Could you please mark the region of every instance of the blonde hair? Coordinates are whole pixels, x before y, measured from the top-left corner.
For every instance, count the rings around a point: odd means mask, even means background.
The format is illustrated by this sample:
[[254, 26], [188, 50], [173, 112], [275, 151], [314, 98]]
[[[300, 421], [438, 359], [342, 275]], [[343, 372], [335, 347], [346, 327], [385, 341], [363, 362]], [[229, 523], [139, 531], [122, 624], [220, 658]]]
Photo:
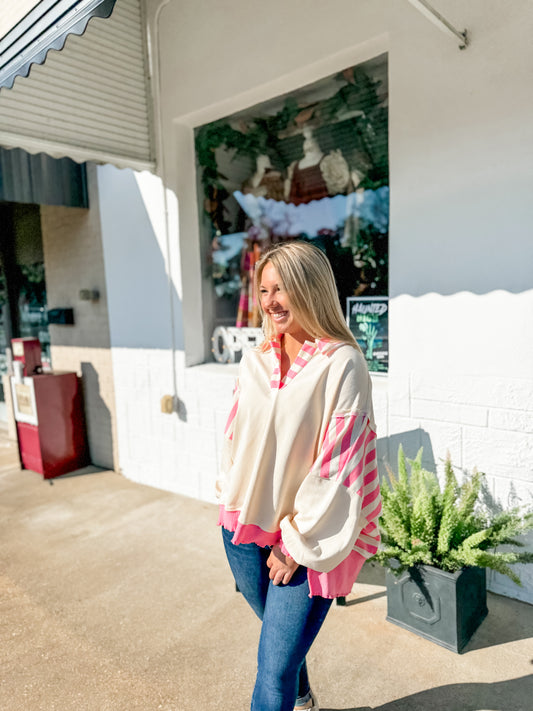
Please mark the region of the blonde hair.
[[[360, 350], [355, 338], [347, 326], [340, 304], [333, 272], [329, 261], [321, 250], [306, 242], [300, 241], [292, 241], [276, 245], [261, 257], [256, 266], [255, 275], [257, 293], [259, 295], [263, 269], [269, 262], [274, 267], [290, 300], [292, 310], [302, 329], [315, 339], [328, 339], [348, 344]], [[269, 348], [269, 343], [277, 334], [269, 313], [265, 313], [259, 303], [260, 310], [263, 318], [263, 331], [266, 339], [262, 346], [263, 351]]]

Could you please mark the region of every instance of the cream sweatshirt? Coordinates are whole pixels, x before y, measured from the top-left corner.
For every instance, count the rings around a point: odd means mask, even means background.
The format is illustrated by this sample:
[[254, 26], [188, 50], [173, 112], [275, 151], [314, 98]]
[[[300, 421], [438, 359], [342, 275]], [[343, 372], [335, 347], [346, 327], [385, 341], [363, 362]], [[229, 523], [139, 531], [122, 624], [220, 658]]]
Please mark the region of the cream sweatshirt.
[[[364, 560], [378, 551], [379, 535], [377, 524], [380, 511], [379, 479], [377, 473], [371, 383], [364, 356], [350, 345], [318, 340], [305, 343], [284, 381], [280, 382], [280, 342], [273, 341], [269, 350], [252, 349], [245, 353], [241, 362], [233, 407], [227, 424], [217, 494], [224, 511], [237, 520], [236, 543], [257, 539], [258, 544], [265, 540], [261, 533], [281, 536], [282, 547], [297, 562], [318, 573], [330, 573], [355, 553]], [[355, 577], [362, 563], [353, 567]]]

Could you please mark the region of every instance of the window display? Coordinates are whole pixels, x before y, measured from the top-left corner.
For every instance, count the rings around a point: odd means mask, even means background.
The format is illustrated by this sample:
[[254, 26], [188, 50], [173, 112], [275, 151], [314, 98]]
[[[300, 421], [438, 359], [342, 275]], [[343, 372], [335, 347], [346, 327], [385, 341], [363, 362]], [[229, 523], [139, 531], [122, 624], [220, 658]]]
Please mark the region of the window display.
[[342, 305], [351, 297], [388, 297], [388, 234], [389, 212], [387, 55], [383, 55], [293, 92], [196, 129], [196, 154], [202, 193], [201, 227], [208, 277], [212, 284], [214, 304], [212, 327], [255, 328], [261, 326], [253, 279], [255, 264], [270, 244], [285, 240], [301, 239], [313, 242], [326, 253], [333, 266]]

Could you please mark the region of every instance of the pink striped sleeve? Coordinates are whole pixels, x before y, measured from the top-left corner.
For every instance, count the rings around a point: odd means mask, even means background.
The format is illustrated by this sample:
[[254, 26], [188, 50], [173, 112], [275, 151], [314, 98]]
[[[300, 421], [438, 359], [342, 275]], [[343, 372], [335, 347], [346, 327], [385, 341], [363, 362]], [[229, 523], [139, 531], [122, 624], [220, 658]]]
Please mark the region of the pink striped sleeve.
[[[349, 594], [366, 560], [376, 554], [379, 548], [380, 536], [378, 523], [381, 507], [374, 432], [367, 424], [364, 417], [360, 413], [349, 415], [342, 439], [339, 458], [339, 468], [336, 475], [345, 487], [356, 487], [357, 495], [361, 497], [361, 514], [364, 524], [349, 555], [330, 572], [322, 573], [312, 570], [308, 571], [310, 594], [330, 598]], [[336, 429], [341, 429], [342, 416], [336, 418]]]
[[226, 424], [224, 431], [224, 435], [230, 440], [234, 439], [233, 438], [234, 430], [234, 421], [237, 413], [239, 400], [240, 390], [239, 386], [239, 382], [237, 379], [235, 386], [233, 394], [233, 400], [232, 405]]
[[363, 562], [377, 552], [380, 538], [378, 524], [381, 507], [376, 452], [376, 435], [367, 413], [359, 410], [336, 413], [331, 419], [318, 456], [310, 472], [298, 490], [295, 501], [295, 514], [281, 520], [283, 546], [298, 563], [308, 566], [313, 590], [321, 589], [328, 596], [354, 582]]
[[344, 445], [339, 461], [339, 469], [337, 477], [345, 487], [353, 489], [361, 499], [361, 517], [363, 524], [361, 531], [354, 545], [354, 549], [366, 559], [376, 554], [380, 540], [378, 522], [381, 511], [381, 502], [376, 450], [376, 432], [371, 428], [367, 417], [361, 413], [351, 413], [347, 418], [347, 431], [343, 439]]

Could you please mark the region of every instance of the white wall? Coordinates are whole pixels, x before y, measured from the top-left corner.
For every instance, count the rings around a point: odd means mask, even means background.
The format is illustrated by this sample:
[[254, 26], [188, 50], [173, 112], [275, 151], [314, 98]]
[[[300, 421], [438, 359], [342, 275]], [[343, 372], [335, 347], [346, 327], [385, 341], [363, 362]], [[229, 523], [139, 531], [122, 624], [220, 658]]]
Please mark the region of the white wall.
[[[431, 31], [417, 33], [413, 51], [390, 55], [391, 276], [389, 434], [416, 431], [429, 440], [432, 458], [439, 466], [448, 449], [456, 466], [470, 470], [475, 466], [486, 473], [488, 491], [503, 506], [533, 504], [533, 241], [528, 238], [533, 222], [531, 147], [533, 143], [533, 92], [525, 90], [533, 54], [533, 46], [525, 39], [524, 30], [533, 28], [532, 7], [502, 2], [439, 3], [440, 12], [471, 31], [472, 44], [465, 52], [446, 52], [442, 40]], [[520, 572], [525, 588], [518, 588], [502, 576], [490, 574], [489, 585], [495, 591], [533, 602], [533, 568], [526, 565]]]
[[[103, 237], [110, 316], [111, 347], [167, 349], [171, 347], [175, 337], [179, 337], [182, 348], [180, 302], [176, 285], [179, 281], [179, 273], [173, 264], [169, 265], [165, 226], [165, 205], [161, 180], [150, 173], [136, 173], [128, 169], [118, 169], [110, 165], [98, 166], [98, 179], [100, 215]], [[174, 297], [175, 323], [170, 320], [170, 292]], [[170, 269], [172, 278], [170, 289], [168, 277]]]
[[[197, 498], [214, 502], [214, 480], [217, 469], [217, 447], [231, 399], [237, 368], [208, 365], [185, 369], [179, 265], [175, 252], [176, 236], [173, 232], [173, 245], [167, 243], [165, 212], [167, 208], [169, 229], [175, 229], [176, 205], [172, 194], [167, 195], [166, 208], [161, 179], [150, 174], [99, 166], [98, 173], [102, 235], [105, 260], [118, 431], [119, 468], [130, 479]], [[160, 404], [162, 395], [178, 395], [180, 402], [179, 413], [162, 414]]]
[[[480, 295], [464, 291], [452, 295], [428, 294], [416, 297], [405, 295], [393, 299], [390, 312], [391, 370], [389, 374], [389, 432], [392, 441], [402, 440], [411, 456], [423, 445], [426, 464], [440, 468], [448, 450], [455, 466], [471, 471], [475, 467], [484, 472], [490, 498], [505, 507], [533, 505], [533, 321], [533, 290], [518, 294], [496, 291]], [[491, 590], [533, 603], [533, 565], [517, 568], [525, 587], [519, 588], [502, 576], [491, 573], [489, 579]], [[529, 545], [533, 547], [533, 535], [529, 534]]]
[[[169, 240], [167, 244], [161, 186], [155, 177], [104, 168], [99, 170], [102, 221], [119, 427], [119, 460], [126, 477], [211, 501], [217, 461], [217, 442], [230, 398], [235, 368], [214, 365], [184, 366], [201, 362], [205, 354], [192, 128], [307, 83], [385, 51], [389, 52], [391, 204], [390, 268], [391, 292], [389, 377], [375, 380], [381, 456], [394, 459], [400, 440], [413, 449], [423, 444], [427, 462], [438, 465], [449, 449], [458, 468], [477, 466], [486, 472], [489, 489], [502, 503], [531, 502], [533, 447], [533, 293], [532, 186], [533, 100], [528, 73], [533, 57], [533, 10], [527, 1], [439, 0], [438, 9], [459, 28], [468, 27], [473, 42], [465, 52], [406, 3], [388, 0], [337, 0], [334, 5], [313, 0], [287, 2], [170, 0], [156, 16], [157, 0], [145, 0], [152, 46], [160, 55], [162, 172], [168, 192]], [[522, 574], [527, 587], [519, 589], [499, 576], [491, 576], [492, 589], [533, 602], [532, 566]], [[176, 384], [181, 403], [181, 415], [161, 415], [158, 400]]]

